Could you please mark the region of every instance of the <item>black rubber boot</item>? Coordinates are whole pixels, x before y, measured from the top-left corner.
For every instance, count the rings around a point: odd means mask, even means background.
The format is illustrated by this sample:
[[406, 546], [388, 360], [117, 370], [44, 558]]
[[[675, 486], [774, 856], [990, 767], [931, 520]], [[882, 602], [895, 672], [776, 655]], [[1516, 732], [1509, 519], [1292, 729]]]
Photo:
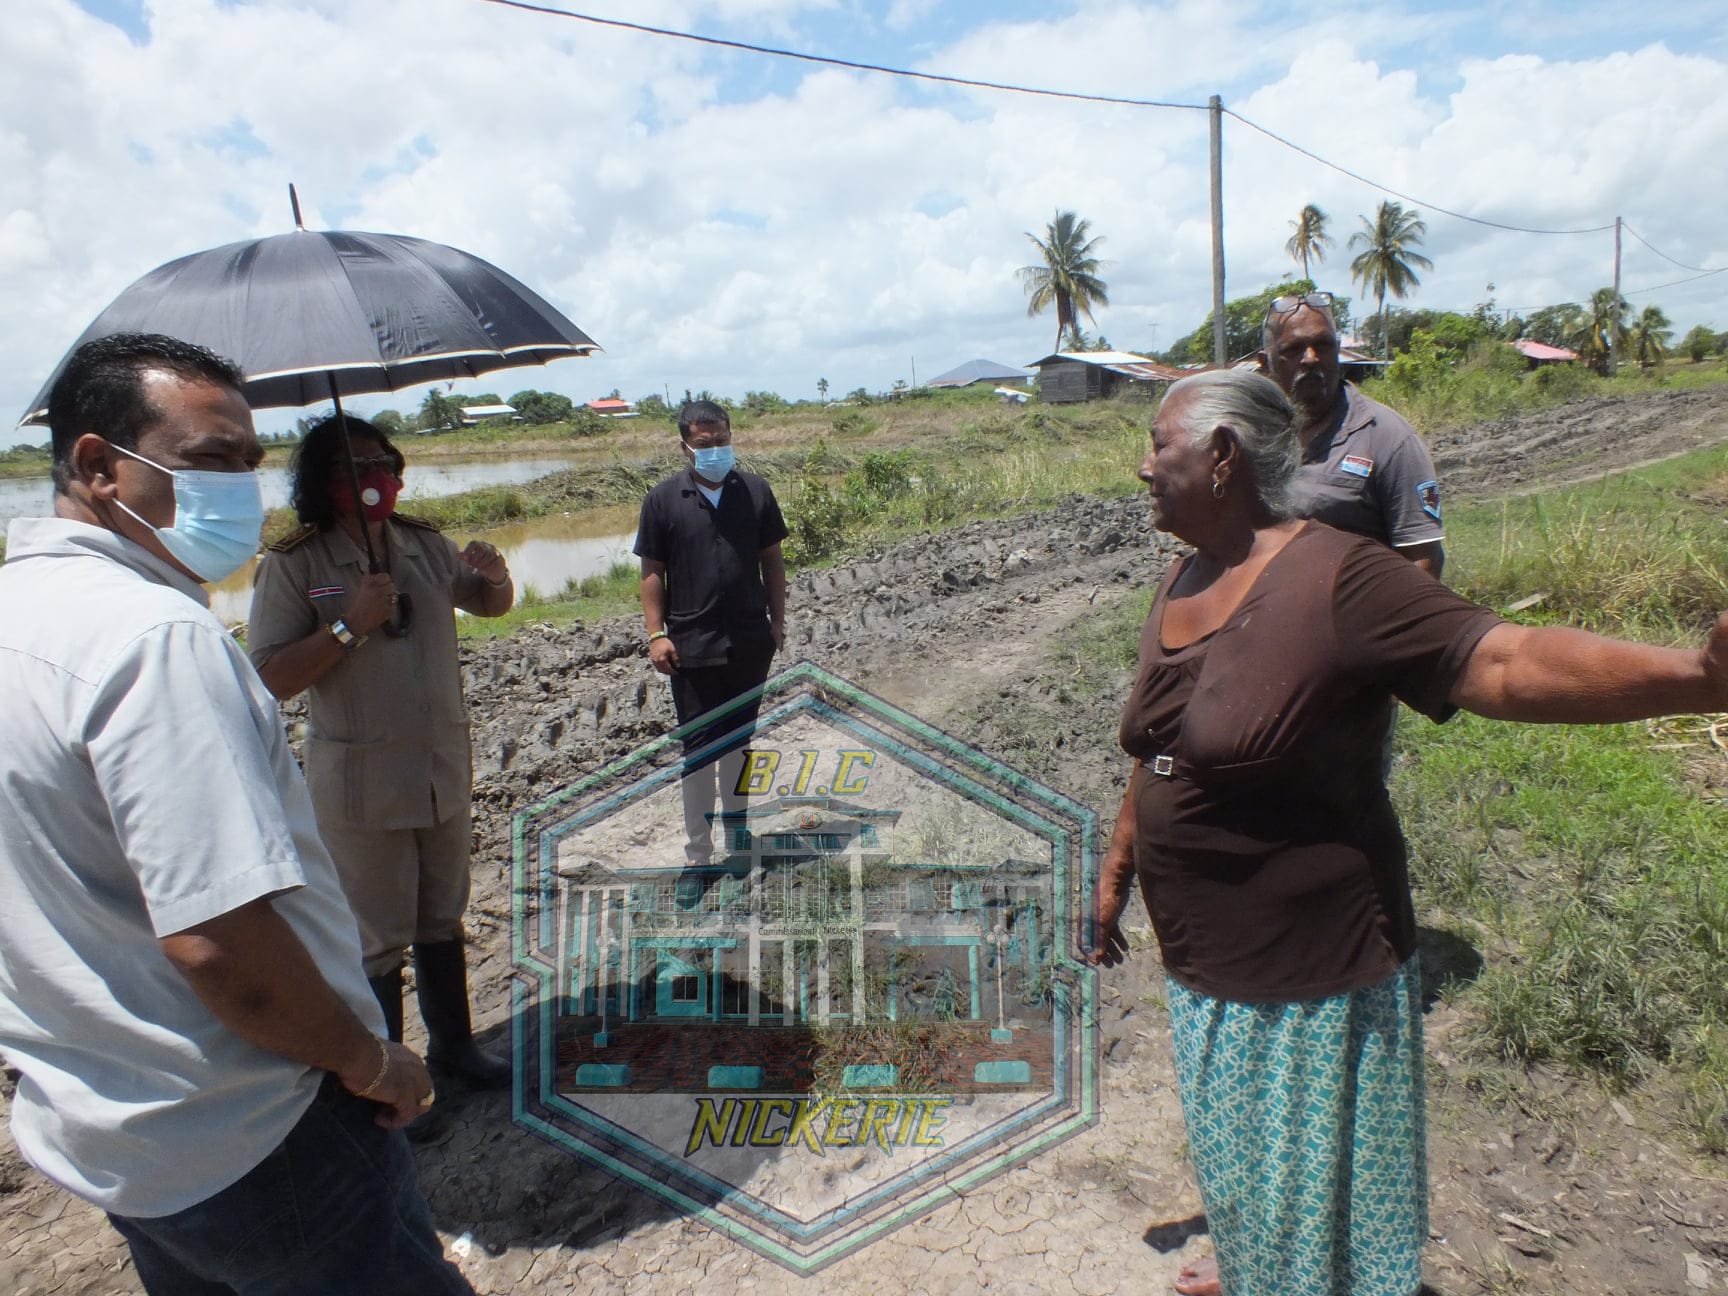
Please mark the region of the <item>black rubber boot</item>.
[[403, 1006], [403, 970], [399, 967], [388, 973], [368, 979], [369, 984], [382, 1010], [386, 1022], [388, 1039], [393, 1042], [401, 1042], [403, 1037], [404, 1011]]
[[[393, 1042], [401, 1042], [403, 1037], [404, 1012], [403, 1005], [403, 972], [400, 967], [384, 975], [368, 978], [368, 982], [384, 1013], [388, 1038]], [[446, 1131], [448, 1124], [447, 1116], [434, 1105], [404, 1128], [404, 1132], [411, 1141], [419, 1143], [435, 1140]]]
[[481, 1050], [473, 1041], [468, 993], [464, 944], [459, 940], [414, 946], [414, 954], [420, 1011], [428, 1033], [427, 1065], [435, 1070], [460, 1078], [475, 1088], [489, 1089], [509, 1087], [513, 1070], [507, 1060]]

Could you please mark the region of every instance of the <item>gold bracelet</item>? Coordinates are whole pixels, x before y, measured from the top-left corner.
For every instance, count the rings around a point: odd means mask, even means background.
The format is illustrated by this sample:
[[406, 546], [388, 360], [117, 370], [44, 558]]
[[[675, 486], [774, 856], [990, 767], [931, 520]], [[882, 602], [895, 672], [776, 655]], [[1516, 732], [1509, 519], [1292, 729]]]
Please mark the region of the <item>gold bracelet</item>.
[[661, 638], [670, 638], [669, 631], [662, 629], [651, 633], [648, 637], [648, 642], [651, 643]]
[[371, 1082], [363, 1088], [354, 1092], [355, 1096], [362, 1098], [369, 1098], [375, 1093], [386, 1077], [390, 1064], [390, 1056], [387, 1045], [384, 1040], [378, 1037], [372, 1037], [379, 1046], [380, 1056], [380, 1067], [378, 1072]]

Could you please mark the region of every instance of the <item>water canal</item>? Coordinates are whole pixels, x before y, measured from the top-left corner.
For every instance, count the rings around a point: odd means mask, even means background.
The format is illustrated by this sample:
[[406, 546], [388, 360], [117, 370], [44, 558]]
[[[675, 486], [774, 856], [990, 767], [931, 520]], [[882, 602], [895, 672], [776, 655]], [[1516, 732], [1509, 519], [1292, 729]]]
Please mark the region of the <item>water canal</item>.
[[[570, 582], [605, 573], [615, 562], [630, 561], [637, 511], [634, 506], [618, 506], [530, 520], [488, 530], [485, 537], [505, 552], [516, 582], [518, 599], [530, 589], [541, 594], [557, 594]], [[522, 485], [569, 466], [568, 460], [548, 458], [414, 464], [405, 475], [404, 511], [412, 511], [412, 499], [437, 497], [493, 485]], [[52, 513], [52, 489], [48, 478], [0, 479], [0, 528], [14, 517]], [[212, 607], [225, 622], [235, 622], [247, 619], [253, 570], [250, 566], [212, 590]], [[288, 504], [289, 484], [286, 469], [272, 465], [258, 472], [267, 509]], [[453, 530], [450, 534], [460, 545], [477, 533]]]

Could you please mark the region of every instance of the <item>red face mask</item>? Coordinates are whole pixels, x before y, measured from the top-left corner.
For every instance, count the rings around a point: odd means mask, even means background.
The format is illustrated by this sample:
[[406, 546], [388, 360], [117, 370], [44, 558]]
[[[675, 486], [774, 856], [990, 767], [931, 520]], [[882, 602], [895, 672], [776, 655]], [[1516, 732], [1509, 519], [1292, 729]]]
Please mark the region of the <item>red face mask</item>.
[[354, 516], [357, 511], [362, 511], [368, 521], [379, 522], [392, 515], [401, 486], [400, 480], [390, 472], [375, 468], [359, 476], [362, 509], [356, 510], [350, 483], [339, 476], [332, 492], [332, 499], [339, 513], [344, 516]]

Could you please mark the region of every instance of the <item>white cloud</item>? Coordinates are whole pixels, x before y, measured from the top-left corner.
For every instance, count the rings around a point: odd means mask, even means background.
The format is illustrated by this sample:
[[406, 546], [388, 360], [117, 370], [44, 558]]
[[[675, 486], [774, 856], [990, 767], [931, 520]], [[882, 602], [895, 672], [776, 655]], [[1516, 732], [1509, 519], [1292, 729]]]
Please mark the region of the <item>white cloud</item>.
[[[458, 0], [262, 0], [242, 6], [199, 0], [152, 6], [150, 41], [140, 45], [64, 0], [42, 0], [0, 26], [0, 338], [0, 412], [20, 409], [84, 323], [133, 278], [176, 254], [287, 229], [286, 182], [298, 182], [309, 224], [400, 231], [454, 244], [496, 262], [559, 304], [607, 349], [593, 360], [498, 375], [491, 388], [556, 387], [577, 396], [708, 387], [718, 391], [877, 388], [979, 356], [1022, 364], [1049, 348], [1054, 322], [1028, 318], [1013, 272], [1056, 207], [1079, 210], [1104, 237], [1112, 304], [1098, 324], [1117, 346], [1169, 345], [1210, 307], [1205, 115], [936, 88], [734, 53]], [[1544, 55], [1534, 38], [1486, 49], [1488, 8], [1420, 18], [1368, 6], [1309, 16], [1219, 0], [1087, 0], [1028, 19], [981, 19], [944, 47], [930, 37], [954, 13], [918, 0], [861, 8], [838, 0], [616, 0], [598, 11], [640, 22], [797, 45], [810, 33], [890, 32], [930, 70], [1121, 96], [1201, 102], [1216, 89], [1233, 110], [1391, 187], [1491, 219], [1547, 226], [1595, 225], [1622, 213], [1638, 232], [1689, 265], [1728, 264], [1720, 158], [1728, 154], [1728, 64], [1721, 55], [1649, 45], [1587, 57]], [[1381, 194], [1226, 120], [1227, 251], [1232, 296], [1287, 274], [1287, 222], [1306, 201], [1326, 207], [1341, 243]], [[1492, 280], [1509, 306], [1580, 298], [1609, 277], [1610, 237], [1540, 238], [1492, 232], [1426, 211], [1433, 260], [1417, 303], [1468, 307]], [[1726, 277], [1656, 294], [1678, 323], [1727, 322]], [[1628, 287], [1684, 276], [1627, 239]], [[1347, 252], [1328, 260], [1324, 278], [1348, 293]]]

